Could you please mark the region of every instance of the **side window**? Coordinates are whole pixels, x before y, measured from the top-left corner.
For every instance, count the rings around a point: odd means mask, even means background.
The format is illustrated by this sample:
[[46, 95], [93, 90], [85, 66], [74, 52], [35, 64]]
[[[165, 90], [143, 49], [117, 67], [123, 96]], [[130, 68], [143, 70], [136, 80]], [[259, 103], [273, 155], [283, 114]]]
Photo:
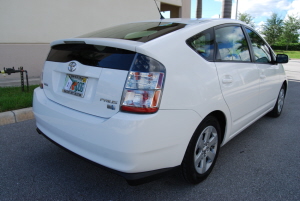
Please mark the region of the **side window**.
[[238, 61], [249, 62], [251, 61], [250, 56], [248, 44], [244, 34], [240, 26], [227, 26], [229, 27], [224, 27], [216, 29], [215, 31], [216, 37], [215, 35], [217, 46], [217, 53], [216, 51], [217, 57], [217, 61]]
[[192, 37], [187, 40], [187, 44], [195, 51], [204, 58], [209, 61], [213, 61], [214, 44], [213, 35], [213, 29], [209, 29], [207, 30], [202, 32]]
[[255, 59], [255, 62], [262, 63], [269, 63], [273, 60], [272, 59], [269, 47], [266, 44], [260, 37], [260, 36], [253, 31], [247, 28], [246, 29], [246, 30], [249, 36], [251, 41]]

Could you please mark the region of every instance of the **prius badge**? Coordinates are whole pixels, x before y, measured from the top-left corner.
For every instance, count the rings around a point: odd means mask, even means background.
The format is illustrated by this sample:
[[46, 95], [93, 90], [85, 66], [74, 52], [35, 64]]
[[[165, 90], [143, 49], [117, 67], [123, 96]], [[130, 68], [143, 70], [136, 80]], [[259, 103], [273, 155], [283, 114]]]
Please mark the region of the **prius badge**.
[[74, 62], [70, 62], [68, 66], [68, 69], [70, 72], [74, 72], [76, 69], [76, 63]]
[[100, 101], [102, 101], [106, 103], [110, 103], [108, 104], [107, 105], [107, 109], [115, 110], [116, 108], [116, 106], [112, 104], [117, 104], [118, 102], [113, 100], [103, 99], [105, 98], [100, 98]]

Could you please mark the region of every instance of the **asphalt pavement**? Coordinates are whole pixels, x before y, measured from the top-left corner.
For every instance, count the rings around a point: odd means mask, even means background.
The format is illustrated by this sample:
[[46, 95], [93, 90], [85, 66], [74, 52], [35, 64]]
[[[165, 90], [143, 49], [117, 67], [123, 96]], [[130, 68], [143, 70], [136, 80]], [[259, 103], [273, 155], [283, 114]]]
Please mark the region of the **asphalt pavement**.
[[300, 61], [292, 61], [285, 67], [290, 79], [288, 89], [288, 93], [282, 115], [278, 118], [263, 117], [221, 148], [219, 158], [211, 175], [203, 182], [196, 186], [188, 184], [183, 180], [179, 171], [153, 182], [133, 187], [128, 185], [124, 179], [89, 163], [57, 147], [35, 131], [35, 119], [31, 120], [0, 126], [0, 200], [128, 200], [237, 200], [300, 200], [300, 103]]

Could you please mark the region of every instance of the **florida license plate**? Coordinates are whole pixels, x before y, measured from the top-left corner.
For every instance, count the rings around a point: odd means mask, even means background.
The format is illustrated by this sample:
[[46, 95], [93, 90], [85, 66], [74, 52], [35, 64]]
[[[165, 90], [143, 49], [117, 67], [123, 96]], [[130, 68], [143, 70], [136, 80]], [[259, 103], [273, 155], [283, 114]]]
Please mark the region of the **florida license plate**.
[[85, 92], [87, 85], [88, 78], [86, 77], [75, 75], [73, 75], [67, 74], [65, 80], [64, 85], [62, 91], [65, 93], [71, 94], [80, 97], [84, 97]]

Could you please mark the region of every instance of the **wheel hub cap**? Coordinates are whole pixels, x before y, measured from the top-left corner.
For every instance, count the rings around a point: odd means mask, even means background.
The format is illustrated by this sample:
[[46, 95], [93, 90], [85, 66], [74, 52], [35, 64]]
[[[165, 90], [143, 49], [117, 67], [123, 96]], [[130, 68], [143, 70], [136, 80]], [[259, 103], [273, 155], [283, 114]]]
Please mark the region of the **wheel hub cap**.
[[207, 126], [202, 132], [199, 137], [195, 147], [194, 162], [195, 167], [198, 173], [202, 174], [206, 172], [210, 167], [214, 161], [217, 150], [218, 141], [218, 137], [216, 129], [212, 126]]

